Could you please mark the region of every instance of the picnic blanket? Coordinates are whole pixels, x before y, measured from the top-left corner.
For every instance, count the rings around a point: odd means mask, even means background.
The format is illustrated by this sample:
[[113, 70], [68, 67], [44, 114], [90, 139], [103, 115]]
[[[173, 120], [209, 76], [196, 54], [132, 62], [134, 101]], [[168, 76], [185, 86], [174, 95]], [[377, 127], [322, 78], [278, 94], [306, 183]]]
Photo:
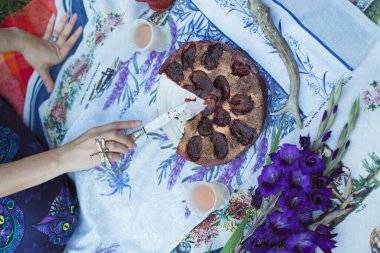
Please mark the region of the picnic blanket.
[[[289, 88], [287, 74], [278, 54], [271, 46], [246, 9], [246, 1], [240, 0], [224, 1], [178, 0], [169, 13], [160, 15], [149, 11], [146, 4], [114, 1], [102, 2], [89, 0], [83, 2], [87, 20], [82, 41], [73, 53], [56, 74], [56, 87], [49, 99], [40, 106], [36, 102], [33, 108], [26, 108], [25, 121], [31, 123], [42, 121], [38, 124], [29, 124], [36, 130], [42, 130], [50, 147], [57, 147], [73, 139], [91, 127], [117, 120], [141, 119], [145, 123], [158, 116], [155, 105], [158, 80], [157, 72], [165, 58], [183, 43], [193, 40], [210, 40], [224, 42], [241, 49], [255, 61], [266, 83], [267, 89], [268, 113], [284, 106]], [[138, 141], [139, 148], [125, 156], [121, 162], [112, 168], [100, 166], [86, 171], [70, 174], [76, 183], [81, 209], [79, 226], [67, 247], [68, 252], [92, 251], [151, 252], [169, 252], [173, 249], [178, 252], [207, 251], [212, 238], [223, 238], [212, 247], [220, 247], [242, 217], [247, 203], [246, 193], [239, 194], [234, 201], [242, 207], [242, 212], [231, 212], [236, 206], [231, 205], [213, 214], [206, 220], [199, 224], [206, 217], [190, 213], [184, 200], [190, 183], [197, 181], [218, 181], [225, 184], [231, 191], [251, 182], [262, 166], [270, 144], [279, 126], [282, 116], [268, 116], [263, 133], [253, 147], [229, 164], [212, 167], [201, 167], [186, 161], [178, 155], [164, 132], [160, 130], [149, 134], [150, 138]], [[312, 30], [301, 12], [293, 13], [291, 2], [279, 1], [264, 1], [270, 8], [275, 24], [291, 46], [301, 73], [301, 86], [300, 106], [305, 119], [327, 98], [337, 79], [358, 66], [378, 38], [378, 28], [362, 15], [358, 19], [352, 5], [336, 5], [342, 15], [335, 17], [337, 22], [331, 22], [332, 16], [323, 27], [346, 26], [356, 32], [362, 26], [368, 27], [362, 34], [367, 40], [349, 45], [357, 53], [355, 57], [345, 55], [344, 44], [338, 44], [347, 34], [341, 34], [341, 39], [325, 42], [320, 38], [332, 31]], [[167, 51], [137, 53], [132, 50], [128, 38], [131, 22], [138, 17], [147, 18], [163, 26], [171, 35], [171, 45]], [[39, 81], [37, 76], [33, 76], [28, 87], [30, 100], [39, 99]], [[294, 130], [294, 120], [290, 117], [286, 117], [284, 135]], [[58, 10], [67, 8], [73, 2], [67, 1], [56, 1]], [[32, 120], [34, 108], [39, 108], [40, 118]], [[351, 13], [357, 18], [357, 23], [342, 22], [352, 18]], [[178, 245], [184, 235], [196, 226], [196, 228]], [[217, 228], [216, 224], [224, 224], [223, 228]]]

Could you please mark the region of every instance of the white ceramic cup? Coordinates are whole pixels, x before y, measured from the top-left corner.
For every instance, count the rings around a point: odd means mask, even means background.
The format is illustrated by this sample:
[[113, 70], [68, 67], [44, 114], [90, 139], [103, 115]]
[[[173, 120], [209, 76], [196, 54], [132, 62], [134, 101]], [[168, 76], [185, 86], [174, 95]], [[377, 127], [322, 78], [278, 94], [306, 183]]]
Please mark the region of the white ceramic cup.
[[209, 213], [218, 209], [227, 204], [230, 198], [230, 194], [228, 189], [225, 185], [218, 182], [209, 183], [207, 182], [196, 182], [191, 184], [187, 197], [187, 204], [189, 209], [193, 212], [200, 214], [204, 214]]
[[160, 48], [162, 40], [162, 33], [159, 27], [155, 24], [151, 23], [144, 19], [138, 19], [133, 22], [132, 27], [132, 41], [134, 49], [141, 52], [144, 51], [152, 51], [157, 49]]

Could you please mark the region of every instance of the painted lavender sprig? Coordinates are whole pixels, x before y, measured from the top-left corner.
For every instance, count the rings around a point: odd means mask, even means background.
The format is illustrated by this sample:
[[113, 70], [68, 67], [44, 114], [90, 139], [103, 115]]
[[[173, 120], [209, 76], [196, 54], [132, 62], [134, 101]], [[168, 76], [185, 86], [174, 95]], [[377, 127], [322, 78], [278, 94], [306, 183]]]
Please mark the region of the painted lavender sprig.
[[338, 103], [340, 99], [341, 95], [342, 87], [343, 83], [343, 79], [341, 78], [338, 82], [335, 90], [331, 92], [327, 107], [323, 114], [316, 138], [312, 147], [312, 150], [317, 150], [329, 139], [331, 135], [331, 131], [329, 131], [331, 128], [335, 120], [337, 114], [338, 108]]
[[185, 159], [178, 155], [175, 161], [174, 166], [171, 171], [169, 175], [168, 183], [167, 186], [168, 190], [171, 190], [174, 186], [180, 176], [182, 170], [185, 164]]

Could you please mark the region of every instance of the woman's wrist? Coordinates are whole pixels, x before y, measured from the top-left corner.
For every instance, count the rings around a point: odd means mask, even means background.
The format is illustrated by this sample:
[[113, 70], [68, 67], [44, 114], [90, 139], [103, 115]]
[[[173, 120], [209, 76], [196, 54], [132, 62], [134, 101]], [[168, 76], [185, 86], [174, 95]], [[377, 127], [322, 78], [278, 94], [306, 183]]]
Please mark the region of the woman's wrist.
[[74, 165], [72, 161], [70, 159], [70, 150], [68, 147], [68, 145], [64, 145], [53, 150], [53, 159], [57, 161], [57, 170], [62, 174], [68, 173], [74, 171]]

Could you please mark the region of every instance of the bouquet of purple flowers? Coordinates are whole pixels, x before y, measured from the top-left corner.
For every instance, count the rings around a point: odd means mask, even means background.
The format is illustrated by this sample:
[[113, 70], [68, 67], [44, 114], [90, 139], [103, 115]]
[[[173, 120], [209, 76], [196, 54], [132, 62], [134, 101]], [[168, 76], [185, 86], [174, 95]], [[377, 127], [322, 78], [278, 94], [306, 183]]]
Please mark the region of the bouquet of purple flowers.
[[344, 173], [342, 160], [350, 144], [349, 137], [356, 123], [359, 112], [359, 100], [356, 100], [352, 107], [348, 122], [341, 131], [336, 149], [331, 149], [325, 144], [331, 135], [331, 128], [334, 122], [338, 109], [338, 103], [342, 88], [342, 81], [339, 81], [335, 91], [331, 93], [327, 107], [322, 117], [317, 136], [312, 144], [309, 136], [300, 136], [299, 145], [285, 144], [278, 148], [279, 137], [282, 129], [281, 125], [273, 144], [267, 162], [258, 178], [258, 187], [251, 189], [252, 201], [245, 217], [223, 249], [221, 253], [246, 251], [258, 253], [264, 252], [269, 253], [312, 253], [318, 248], [325, 253], [331, 252], [336, 242], [332, 239], [337, 235], [332, 233], [334, 226], [345, 216], [356, 208], [352, 188], [351, 179], [346, 181], [346, 198], [341, 197], [335, 184]]

